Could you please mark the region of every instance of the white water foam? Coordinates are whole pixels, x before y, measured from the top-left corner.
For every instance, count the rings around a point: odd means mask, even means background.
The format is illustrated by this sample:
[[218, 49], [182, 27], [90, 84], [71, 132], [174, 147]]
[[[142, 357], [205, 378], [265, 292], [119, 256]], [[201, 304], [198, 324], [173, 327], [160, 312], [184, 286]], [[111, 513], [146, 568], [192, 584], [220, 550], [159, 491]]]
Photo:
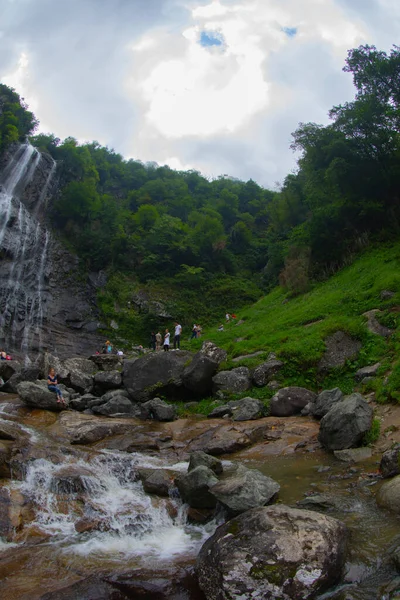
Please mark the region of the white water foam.
[[[35, 524], [43, 531], [52, 535], [54, 542], [61, 543], [64, 552], [82, 556], [93, 556], [119, 561], [125, 558], [156, 558], [168, 561], [179, 556], [195, 556], [204, 540], [213, 532], [216, 524], [209, 524], [208, 528], [188, 525], [186, 518], [186, 508], [177, 499], [153, 499], [144, 492], [141, 482], [136, 479], [136, 468], [153, 465], [159, 461], [137, 454], [131, 455], [121, 452], [108, 452], [102, 454], [89, 463], [69, 458], [62, 464], [56, 465], [45, 459], [36, 460], [29, 465], [25, 481], [19, 485], [20, 491], [34, 502], [36, 509]], [[84, 517], [101, 522], [99, 531], [77, 534], [74, 523], [82, 516], [75, 511], [73, 499], [84, 503]], [[69, 475], [63, 477], [66, 468], [73, 468], [77, 476], [78, 483], [69, 480]], [[175, 504], [176, 516], [172, 518], [167, 509], [167, 502]], [[60, 507], [60, 497], [69, 503], [68, 515]]]

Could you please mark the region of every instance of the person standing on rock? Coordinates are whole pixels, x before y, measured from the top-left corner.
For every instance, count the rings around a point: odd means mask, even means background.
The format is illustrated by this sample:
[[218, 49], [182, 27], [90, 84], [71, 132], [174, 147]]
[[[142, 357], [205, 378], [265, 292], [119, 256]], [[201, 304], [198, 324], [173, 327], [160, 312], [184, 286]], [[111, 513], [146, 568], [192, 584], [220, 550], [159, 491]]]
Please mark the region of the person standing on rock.
[[158, 331], [155, 337], [156, 337], [156, 351], [159, 351], [161, 349], [162, 337], [161, 333], [159, 332]]
[[180, 341], [182, 329], [182, 327], [177, 321], [175, 324], [174, 343], [174, 349], [180, 349]]
[[170, 339], [170, 334], [168, 329], [165, 330], [164, 341], [164, 351], [169, 351]]
[[65, 405], [66, 403], [62, 395], [62, 393], [59, 387], [58, 386], [58, 381], [54, 368], [51, 367], [49, 370], [47, 381], [49, 391], [50, 391], [57, 394], [57, 403], [61, 403]]

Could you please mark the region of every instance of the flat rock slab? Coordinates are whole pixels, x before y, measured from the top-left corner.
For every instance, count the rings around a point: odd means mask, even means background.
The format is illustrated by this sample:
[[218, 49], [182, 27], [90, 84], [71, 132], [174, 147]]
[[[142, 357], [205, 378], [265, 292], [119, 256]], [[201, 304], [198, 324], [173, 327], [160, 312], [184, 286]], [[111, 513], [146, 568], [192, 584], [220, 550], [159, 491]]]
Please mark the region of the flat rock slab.
[[233, 358], [232, 361], [236, 363], [246, 359], [254, 358], [263, 354], [265, 354], [265, 351], [257, 351], [257, 352], [246, 355], [242, 355], [238, 357]]
[[330, 369], [344, 366], [345, 362], [356, 357], [362, 346], [361, 342], [358, 340], [341, 331], [338, 331], [325, 339], [326, 349], [325, 353], [318, 365], [318, 371], [329, 371]]
[[359, 448], [355, 448], [342, 450], [338, 450], [334, 451], [334, 456], [338, 459], [343, 462], [350, 463], [356, 463], [361, 462], [367, 460], [372, 457], [372, 452], [371, 448], [367, 447], [363, 447]]
[[377, 314], [384, 314], [378, 309], [374, 309], [362, 314], [367, 320], [367, 327], [369, 331], [373, 333], [382, 337], [389, 337], [393, 332], [393, 330], [380, 324], [377, 318]]

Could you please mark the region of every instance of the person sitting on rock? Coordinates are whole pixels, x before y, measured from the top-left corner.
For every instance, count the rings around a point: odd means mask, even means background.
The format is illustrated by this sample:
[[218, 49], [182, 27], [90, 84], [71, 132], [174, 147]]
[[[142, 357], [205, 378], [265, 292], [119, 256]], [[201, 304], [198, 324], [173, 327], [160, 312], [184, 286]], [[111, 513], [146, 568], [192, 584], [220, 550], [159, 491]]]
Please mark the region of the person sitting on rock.
[[50, 391], [57, 394], [57, 403], [67, 404], [63, 397], [60, 389], [58, 386], [58, 381], [57, 377], [55, 373], [55, 369], [51, 367], [49, 370], [48, 378], [47, 379], [47, 383], [49, 391]]
[[102, 353], [105, 354], [111, 354], [113, 348], [111, 342], [107, 340], [103, 346], [102, 349]]
[[1, 350], [0, 353], [0, 360], [6, 360], [7, 358], [7, 353], [3, 350]]

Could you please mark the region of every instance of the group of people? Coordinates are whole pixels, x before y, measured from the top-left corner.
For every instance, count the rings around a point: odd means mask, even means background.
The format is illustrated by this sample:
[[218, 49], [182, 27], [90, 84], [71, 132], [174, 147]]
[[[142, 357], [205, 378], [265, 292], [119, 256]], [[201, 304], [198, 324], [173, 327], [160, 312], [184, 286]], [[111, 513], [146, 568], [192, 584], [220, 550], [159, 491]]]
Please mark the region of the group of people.
[[11, 360], [11, 356], [9, 356], [5, 350], [0, 350], [0, 360]]
[[[170, 335], [169, 329], [166, 329], [163, 337], [159, 330], [157, 333], [151, 332], [150, 344], [150, 348], [154, 351], [160, 351], [162, 346], [165, 351], [169, 351], [171, 334]], [[176, 321], [175, 325], [173, 347], [174, 345], [174, 350], [180, 349], [180, 345], [182, 330], [182, 326]]]
[[191, 338], [189, 339], [196, 339], [201, 337], [202, 329], [202, 328], [200, 325], [196, 324], [194, 324], [192, 328]]
[[[108, 339], [102, 347], [101, 354], [110, 354], [114, 352], [119, 356], [123, 356], [123, 351], [119, 349], [114, 351], [114, 350], [113, 346], [109, 340]], [[98, 352], [95, 354], [99, 354]]]

